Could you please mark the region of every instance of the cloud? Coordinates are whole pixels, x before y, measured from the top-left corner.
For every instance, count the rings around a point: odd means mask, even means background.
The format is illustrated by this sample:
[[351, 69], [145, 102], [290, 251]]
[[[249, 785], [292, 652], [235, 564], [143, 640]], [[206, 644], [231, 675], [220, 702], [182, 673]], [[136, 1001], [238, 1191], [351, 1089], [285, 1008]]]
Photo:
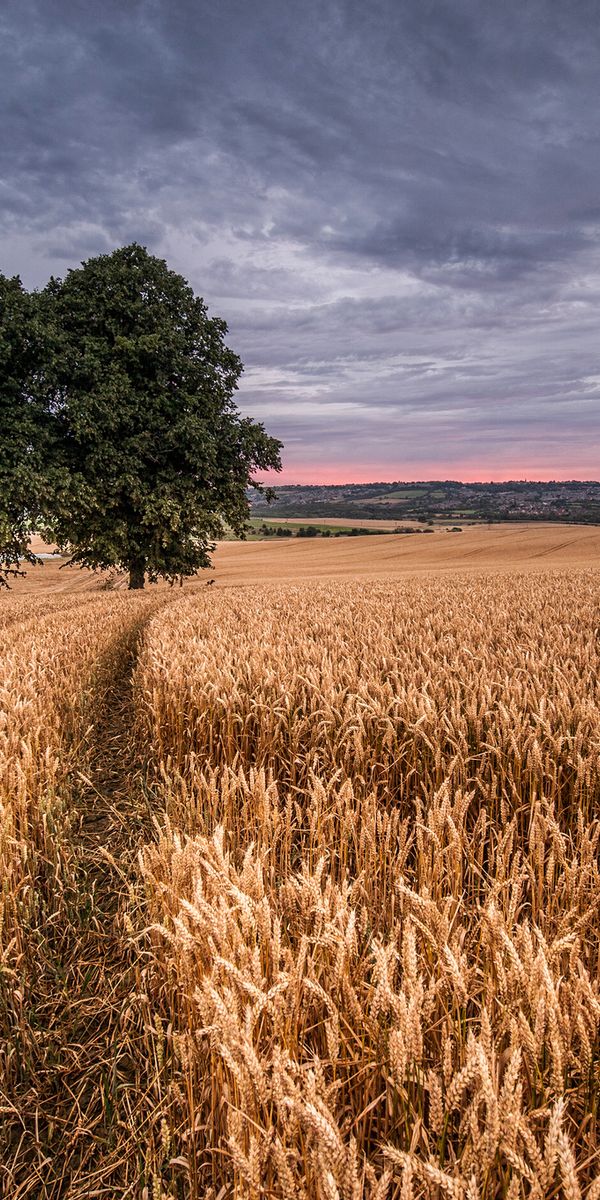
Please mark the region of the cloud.
[[203, 0], [107, 0], [97, 9], [82, 0], [5, 0], [0, 17], [3, 136], [0, 157], [0, 270], [20, 272], [30, 286], [125, 241], [140, 240], [182, 272], [230, 326], [230, 339], [248, 367], [239, 392], [240, 404], [285, 440], [288, 477], [310, 462], [384, 465], [397, 478], [425, 463], [479, 460], [491, 470], [511, 457], [575, 475], [589, 463], [598, 423], [597, 309], [600, 289], [600, 161], [597, 126], [600, 29], [592, 0], [493, 3], [489, 0], [379, 0], [310, 0], [292, 9], [273, 0], [223, 0], [218, 6]]

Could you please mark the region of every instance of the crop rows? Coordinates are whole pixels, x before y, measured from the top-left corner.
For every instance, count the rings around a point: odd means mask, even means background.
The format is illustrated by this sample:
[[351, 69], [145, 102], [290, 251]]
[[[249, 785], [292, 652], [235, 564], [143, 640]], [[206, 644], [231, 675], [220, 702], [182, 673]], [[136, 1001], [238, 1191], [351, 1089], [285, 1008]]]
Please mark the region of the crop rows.
[[336, 1199], [434, 1197], [600, 1196], [597, 1138], [600, 1051], [598, 812], [600, 784], [600, 705], [597, 573], [414, 580], [398, 584], [344, 584], [254, 589], [185, 599], [153, 619], [136, 675], [139, 734], [152, 748], [153, 788], [167, 823], [141, 860], [152, 924], [148, 985], [155, 1013], [151, 1043], [160, 1063], [166, 1180], [182, 1172], [191, 1195]]
[[[51, 986], [69, 928], [83, 919], [81, 808], [94, 800], [86, 774], [91, 742], [107, 792], [97, 804], [113, 808], [128, 786], [131, 812], [145, 829], [137, 873], [129, 861], [104, 878], [123, 878], [107, 951], [94, 976], [102, 988], [124, 941], [132, 992], [118, 995], [97, 1075], [103, 1089], [110, 1055], [119, 1068], [113, 1110], [90, 1133], [76, 1104], [38, 1163], [61, 1155], [61, 1140], [97, 1139], [80, 1160], [98, 1167], [78, 1182], [32, 1183], [27, 1166], [31, 1143], [11, 1134], [12, 1174], [24, 1197], [140, 1196], [141, 1200], [437, 1200], [600, 1199], [600, 1151], [597, 1134], [600, 1081], [600, 654], [597, 571], [527, 575], [426, 577], [398, 582], [348, 582], [193, 590], [153, 602], [125, 595], [5, 600], [0, 614], [3, 714], [0, 730], [0, 863], [3, 875], [2, 1106], [51, 1070], [48, 1031], [35, 1011], [35, 983]], [[133, 626], [143, 621], [125, 729], [97, 721], [98, 705], [106, 712]], [[78, 1031], [67, 1051], [92, 1070]], [[87, 986], [81, 1000], [90, 1021], [100, 998]], [[134, 769], [113, 760], [129, 738]], [[71, 1086], [96, 1114], [88, 1090]]]

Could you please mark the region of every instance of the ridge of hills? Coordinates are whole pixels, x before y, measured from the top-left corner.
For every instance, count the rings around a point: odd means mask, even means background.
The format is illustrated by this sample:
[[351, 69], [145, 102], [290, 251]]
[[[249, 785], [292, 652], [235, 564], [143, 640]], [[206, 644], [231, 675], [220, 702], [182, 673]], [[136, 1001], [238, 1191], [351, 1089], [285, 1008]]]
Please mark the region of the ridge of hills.
[[498, 483], [466, 483], [450, 480], [415, 482], [384, 482], [319, 485], [275, 485], [276, 499], [270, 503], [253, 488], [249, 492], [252, 515], [284, 518], [407, 519], [433, 522], [438, 521], [461, 520], [470, 522], [545, 521], [585, 524], [600, 524], [600, 481], [571, 481], [562, 482], [513, 481]]

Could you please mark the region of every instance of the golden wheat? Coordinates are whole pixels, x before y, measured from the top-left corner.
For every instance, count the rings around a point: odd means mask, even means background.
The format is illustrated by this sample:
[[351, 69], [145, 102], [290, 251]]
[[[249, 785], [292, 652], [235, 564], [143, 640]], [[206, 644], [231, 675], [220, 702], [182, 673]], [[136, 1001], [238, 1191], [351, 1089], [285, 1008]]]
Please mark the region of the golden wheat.
[[156, 1109], [168, 1127], [172, 1169], [165, 1159], [163, 1180], [183, 1172], [189, 1194], [324, 1198], [554, 1196], [597, 1195], [600, 1167], [596, 1142], [600, 1052], [598, 802], [600, 787], [600, 685], [596, 573], [414, 580], [401, 583], [271, 587], [184, 599], [153, 619], [135, 678], [140, 736], [152, 748], [155, 795], [167, 814], [162, 834], [141, 858], [151, 922], [147, 1030], [164, 1018]]
[[[27, 1096], [52, 1075], [56, 1044], [85, 1073], [64, 1108], [60, 1133], [31, 1134], [21, 1108], [11, 1127], [9, 1184], [14, 1194], [43, 1197], [105, 1195], [221, 1200], [499, 1200], [600, 1198], [600, 1157], [597, 1134], [600, 1087], [600, 654], [597, 570], [580, 570], [269, 585], [160, 594], [159, 611], [143, 597], [90, 593], [4, 597], [0, 614], [0, 865], [2, 880], [2, 1116], [12, 1118], [11, 1095]], [[101, 957], [72, 1004], [35, 1010], [36, 982], [61, 990], [63, 944], [72, 956], [85, 932], [82, 856], [81, 804], [94, 802], [86, 764], [95, 738], [94, 756], [108, 765], [104, 811], [129, 787], [141, 827], [151, 805], [157, 831], [147, 828], [137, 876], [108, 841], [101, 849], [130, 902], [102, 928], [102, 906], [94, 908]], [[48, 1030], [64, 1010], [100, 1014], [113, 960], [124, 970], [117, 939], [129, 939], [127, 996], [117, 988], [96, 1068], [80, 1043], [81, 1029]], [[110, 708], [124, 652], [144, 621], [128, 710], [133, 727], [103, 749], [98, 707]], [[118, 1060], [117, 1114], [100, 1119], [91, 1096]], [[135, 770], [114, 765], [128, 735], [138, 749]], [[79, 1176], [71, 1148], [84, 1136], [90, 1140]], [[70, 1166], [60, 1167], [61, 1145], [69, 1143]]]

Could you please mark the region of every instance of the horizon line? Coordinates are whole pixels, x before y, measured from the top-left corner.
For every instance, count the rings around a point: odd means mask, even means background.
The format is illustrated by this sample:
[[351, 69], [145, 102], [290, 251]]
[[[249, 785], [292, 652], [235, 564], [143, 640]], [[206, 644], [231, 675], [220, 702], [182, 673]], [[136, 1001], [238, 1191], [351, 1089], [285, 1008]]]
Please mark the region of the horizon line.
[[474, 479], [464, 480], [453, 478], [432, 477], [428, 478], [406, 480], [396, 479], [345, 480], [332, 482], [322, 481], [318, 482], [280, 481], [274, 479], [273, 483], [269, 482], [268, 486], [293, 487], [333, 487], [366, 486], [395, 484], [405, 486], [414, 486], [422, 484], [459, 484], [463, 486], [506, 485], [518, 483], [535, 485], [566, 484], [575, 484], [600, 486], [600, 479], [583, 479], [572, 477], [564, 479], [548, 478], [548, 479], [517, 477], [501, 480], [495, 479]]

